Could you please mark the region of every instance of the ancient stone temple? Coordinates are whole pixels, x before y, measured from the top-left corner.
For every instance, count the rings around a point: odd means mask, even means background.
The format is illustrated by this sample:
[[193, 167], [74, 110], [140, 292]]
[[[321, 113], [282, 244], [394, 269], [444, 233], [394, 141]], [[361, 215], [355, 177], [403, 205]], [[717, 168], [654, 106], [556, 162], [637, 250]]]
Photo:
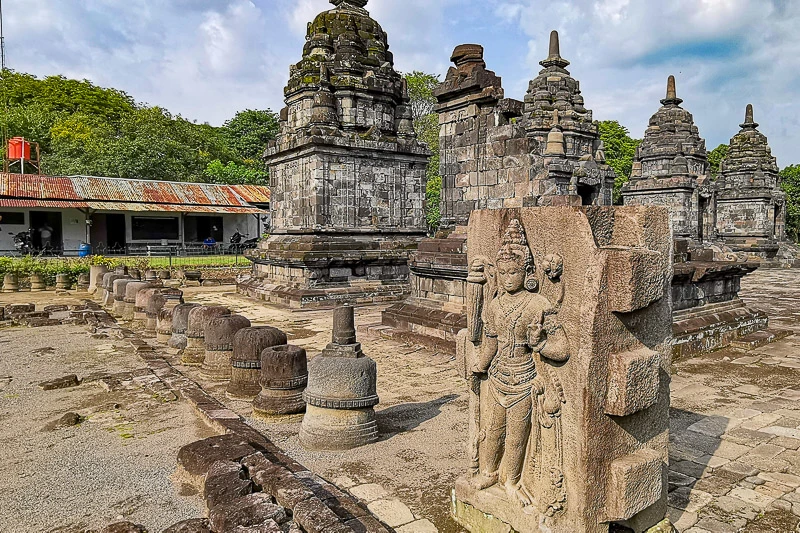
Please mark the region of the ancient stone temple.
[[744, 123], [740, 125], [741, 129], [731, 140], [728, 153], [721, 163], [717, 184], [717, 198], [716, 227], [719, 237], [734, 251], [752, 252], [767, 256], [775, 254], [785, 237], [785, 195], [780, 186], [779, 168], [768, 144], [767, 137], [757, 130], [758, 124], [754, 121], [753, 106], [748, 104]]
[[424, 198], [426, 165], [430, 152], [415, 137], [406, 84], [394, 67], [386, 33], [364, 8], [366, 0], [331, 0], [335, 8], [320, 14], [309, 25], [302, 60], [290, 68], [290, 78], [285, 90], [286, 107], [281, 111], [281, 132], [264, 154], [270, 175], [272, 228], [270, 238], [261, 242], [253, 257], [254, 277], [240, 285], [240, 291], [269, 301], [300, 308], [330, 306], [338, 302], [376, 302], [397, 299], [408, 293], [408, 254], [425, 234]]
[[442, 189], [440, 210], [442, 215], [441, 230], [435, 239], [424, 240], [410, 260], [412, 297], [388, 309], [383, 316], [384, 325], [453, 342], [456, 334], [464, 326], [465, 280], [467, 275], [465, 226], [473, 209], [552, 205], [611, 205], [615, 173], [606, 163], [598, 130], [580, 92], [580, 85], [566, 69], [570, 62], [561, 57], [558, 33], [551, 34], [548, 57], [540, 62], [542, 69], [531, 82], [523, 101], [505, 98], [500, 77], [486, 67], [482, 45], [468, 44], [456, 47], [451, 58], [455, 66], [450, 68], [444, 81], [435, 91], [439, 116]]
[[[732, 252], [727, 239], [717, 231], [721, 202], [747, 207], [748, 197], [740, 187], [730, 187], [729, 192], [722, 193], [723, 178], [719, 177], [716, 182], [710, 179], [706, 147], [691, 114], [681, 107], [682, 101], [677, 95], [675, 77], [668, 78], [666, 99], [661, 100], [662, 106], [651, 118], [642, 142], [637, 150], [630, 181], [621, 189], [625, 205], [660, 205], [669, 209], [675, 242], [674, 273], [672, 284], [673, 306], [673, 358], [688, 357], [723, 347], [766, 329], [769, 324], [765, 313], [748, 307], [738, 296], [742, 278], [758, 268], [759, 262], [748, 261]], [[742, 217], [740, 223], [744, 225], [753, 224]], [[768, 335], [782, 336], [784, 332], [773, 332]], [[746, 140], [756, 138], [748, 134]]]
[[498, 531], [570, 533], [606, 533], [610, 531], [672, 532], [665, 514], [667, 508], [671, 303], [670, 287], [672, 242], [668, 211], [658, 207], [546, 207], [473, 211], [469, 224], [467, 302], [468, 327], [458, 334], [458, 361], [469, 390], [469, 469], [456, 482], [453, 497], [453, 517], [470, 531]]
[[699, 242], [713, 238], [714, 223], [713, 186], [710, 181], [708, 157], [704, 140], [700, 136], [691, 113], [681, 107], [683, 100], [677, 97], [676, 85], [674, 76], [669, 76], [666, 98], [661, 101], [662, 107], [651, 117], [641, 145], [637, 148], [630, 181], [621, 189], [625, 205], [662, 205], [669, 208], [672, 218], [674, 236], [678, 238], [686, 238]]

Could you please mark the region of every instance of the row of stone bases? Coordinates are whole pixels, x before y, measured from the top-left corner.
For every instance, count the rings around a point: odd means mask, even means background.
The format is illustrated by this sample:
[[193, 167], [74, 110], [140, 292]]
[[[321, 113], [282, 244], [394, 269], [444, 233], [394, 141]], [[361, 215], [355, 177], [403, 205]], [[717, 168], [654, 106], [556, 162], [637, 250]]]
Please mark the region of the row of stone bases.
[[271, 180], [273, 232], [252, 254], [253, 275], [238, 284], [241, 293], [298, 309], [402, 300], [384, 311], [381, 331], [426, 336], [456, 351], [470, 389], [471, 471], [456, 483], [453, 516], [470, 531], [566, 532], [665, 531], [666, 489], [670, 358], [717, 348], [767, 326], [767, 316], [747, 309], [738, 297], [740, 279], [760, 264], [749, 259], [777, 258], [785, 232], [776, 165], [749, 109], [742, 131], [734, 138], [716, 183], [708, 175], [708, 155], [690, 114], [680, 108], [672, 77], [663, 107], [651, 121], [624, 195], [627, 207], [611, 208], [615, 172], [606, 162], [598, 127], [561, 53], [557, 32], [551, 34], [549, 52], [522, 101], [505, 98], [500, 77], [486, 68], [481, 45], [457, 46], [446, 79], [434, 92], [438, 102], [442, 226], [435, 238], [425, 240], [422, 198], [427, 151], [413, 136], [407, 88], [394, 68], [386, 34], [365, 9], [368, 0], [331, 0], [336, 8], [320, 14], [309, 25], [302, 60], [291, 67], [280, 133], [264, 154]]
[[287, 334], [271, 326], [253, 326], [246, 317], [234, 314], [226, 307], [183, 302], [182, 291], [163, 287], [156, 281], [143, 282], [132, 279], [122, 267], [114, 272], [96, 271], [97, 288], [95, 299], [102, 302], [114, 317], [142, 328], [181, 355], [181, 364], [200, 367], [202, 377], [214, 381], [228, 381], [226, 395], [233, 400], [252, 401], [254, 414], [271, 419], [289, 419], [299, 415], [303, 421], [299, 440], [305, 447], [315, 450], [342, 450], [374, 442], [379, 438], [374, 409], [379, 400], [376, 392], [377, 372], [375, 362], [363, 353], [356, 337], [353, 306], [341, 306], [335, 310], [332, 342], [309, 363], [304, 349], [287, 343]]

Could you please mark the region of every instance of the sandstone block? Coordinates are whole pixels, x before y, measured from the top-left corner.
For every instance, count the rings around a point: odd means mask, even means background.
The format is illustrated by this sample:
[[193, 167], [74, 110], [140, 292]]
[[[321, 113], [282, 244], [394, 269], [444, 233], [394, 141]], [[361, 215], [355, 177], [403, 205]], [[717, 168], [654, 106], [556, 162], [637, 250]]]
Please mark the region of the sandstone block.
[[659, 377], [661, 354], [644, 347], [635, 351], [618, 353], [611, 356], [609, 362], [609, 380], [605, 411], [608, 415], [619, 416], [627, 416], [647, 408], [657, 402], [660, 382]]
[[666, 466], [661, 454], [655, 451], [646, 449], [618, 459], [611, 463], [606, 510], [610, 519], [615, 520], [627, 520], [660, 500], [663, 492], [663, 476]]

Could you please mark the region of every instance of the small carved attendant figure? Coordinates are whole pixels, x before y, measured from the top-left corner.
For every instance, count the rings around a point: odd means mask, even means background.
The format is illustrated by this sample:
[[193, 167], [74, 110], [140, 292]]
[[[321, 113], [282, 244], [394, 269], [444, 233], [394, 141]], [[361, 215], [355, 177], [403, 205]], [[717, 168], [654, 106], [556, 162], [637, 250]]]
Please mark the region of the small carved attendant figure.
[[[484, 335], [472, 372], [477, 375], [488, 374], [488, 382], [483, 391], [479, 438], [479, 471], [471, 482], [478, 489], [484, 489], [498, 483], [502, 484], [509, 498], [523, 506], [534, 504], [534, 491], [524, 485], [523, 472], [534, 470], [542, 450], [540, 436], [542, 421], [559, 414], [561, 401], [557, 400], [558, 406], [548, 406], [545, 397], [560, 398], [561, 390], [544, 390], [554, 388], [554, 382], [544, 369], [536, 368], [543, 358], [558, 362], [566, 361], [569, 356], [563, 329], [554, 325], [552, 319], [557, 310], [549, 300], [537, 292], [538, 282], [535, 277], [535, 266], [522, 226], [518, 220], [511, 220], [495, 260], [497, 295], [487, 304], [484, 315]], [[560, 258], [548, 257], [548, 274], [560, 276]]]

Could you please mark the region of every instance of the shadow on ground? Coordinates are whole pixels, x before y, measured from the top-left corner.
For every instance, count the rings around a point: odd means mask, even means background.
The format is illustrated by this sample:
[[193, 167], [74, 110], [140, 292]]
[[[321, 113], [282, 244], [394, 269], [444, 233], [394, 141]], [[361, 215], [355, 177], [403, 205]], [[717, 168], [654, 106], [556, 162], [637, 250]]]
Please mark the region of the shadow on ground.
[[376, 413], [377, 421], [382, 440], [387, 440], [400, 433], [413, 430], [423, 423], [434, 418], [441, 413], [441, 407], [458, 398], [458, 394], [449, 394], [428, 402], [420, 403], [405, 403], [386, 408]]

